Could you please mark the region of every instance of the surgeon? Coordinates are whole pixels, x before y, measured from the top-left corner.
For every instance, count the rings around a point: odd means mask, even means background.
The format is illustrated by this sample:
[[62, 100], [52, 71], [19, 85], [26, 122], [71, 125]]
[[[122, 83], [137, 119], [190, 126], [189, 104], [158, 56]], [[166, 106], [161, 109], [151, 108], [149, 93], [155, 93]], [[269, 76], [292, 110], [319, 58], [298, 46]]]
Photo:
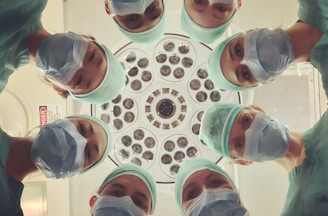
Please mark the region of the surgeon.
[[279, 164], [287, 171], [290, 183], [284, 207], [281, 215], [286, 216], [291, 215], [326, 215], [328, 211], [328, 189], [327, 185], [328, 177], [328, 162], [327, 158], [328, 148], [328, 116], [327, 111], [323, 114], [320, 120], [310, 129], [302, 133], [289, 131], [288, 127], [278, 120], [273, 118], [268, 115], [259, 107], [225, 103], [216, 103], [209, 108], [204, 114], [200, 131], [200, 138], [213, 150], [231, 159], [240, 164], [247, 165], [256, 162], [273, 161]]
[[42, 72], [45, 77], [59, 94], [65, 96], [70, 95], [75, 99], [85, 102], [100, 104], [105, 103], [116, 97], [125, 85], [125, 73], [121, 65], [106, 46], [99, 43], [94, 40], [72, 32], [53, 34], [44, 29], [40, 20], [42, 12], [47, 4], [47, 0], [35, 0], [31, 1], [13, 0], [2, 0], [0, 6], [0, 93], [6, 87], [9, 77], [19, 68], [27, 64], [35, 64]]
[[103, 216], [107, 215], [116, 216], [122, 215], [127, 216], [144, 216], [153, 214], [156, 203], [156, 185], [154, 179], [148, 171], [141, 167], [131, 163], [127, 163], [115, 168], [104, 180], [100, 186], [96, 195], [92, 196], [90, 199], [91, 216]]
[[105, 0], [105, 9], [108, 14], [112, 14], [115, 22], [120, 31], [128, 38], [134, 42], [141, 44], [150, 44], [161, 39], [164, 35], [165, 28], [166, 24], [166, 15], [164, 7], [164, 0], [133, 0], [129, 1], [123, 0]]
[[180, 216], [246, 216], [248, 213], [241, 203], [239, 194], [232, 180], [227, 173], [212, 162], [207, 160], [197, 158], [199, 159], [194, 159], [184, 162], [178, 172], [175, 184], [175, 198], [180, 211]]
[[328, 29], [328, 1], [324, 1], [316, 0], [312, 1], [308, 0], [299, 0], [300, 7], [298, 13], [299, 20], [290, 27], [285, 30], [280, 28], [274, 29], [257, 29], [244, 33], [238, 33], [226, 39], [213, 50], [208, 58], [209, 75], [216, 87], [220, 89], [239, 91], [255, 87], [272, 81], [277, 76], [283, 73], [292, 63], [305, 62], [309, 62], [321, 72], [324, 87], [327, 95], [328, 64], [325, 57], [328, 53], [327, 44], [328, 39], [326, 33]]
[[103, 161], [107, 156], [112, 147], [112, 140], [108, 126], [102, 121], [96, 118], [85, 115], [76, 115], [57, 120], [41, 127], [39, 133], [34, 137], [12, 137], [7, 134], [0, 128], [0, 189], [1, 193], [0, 200], [0, 215], [23, 215], [20, 203], [22, 192], [24, 188], [22, 182], [24, 178], [39, 170], [48, 178], [58, 179], [70, 177], [79, 173], [83, 173], [94, 167]]
[[237, 11], [242, 5], [242, 0], [183, 0], [183, 3], [181, 15], [180, 26], [183, 31], [193, 39], [197, 41], [210, 44], [216, 41], [226, 30], [231, 23]]

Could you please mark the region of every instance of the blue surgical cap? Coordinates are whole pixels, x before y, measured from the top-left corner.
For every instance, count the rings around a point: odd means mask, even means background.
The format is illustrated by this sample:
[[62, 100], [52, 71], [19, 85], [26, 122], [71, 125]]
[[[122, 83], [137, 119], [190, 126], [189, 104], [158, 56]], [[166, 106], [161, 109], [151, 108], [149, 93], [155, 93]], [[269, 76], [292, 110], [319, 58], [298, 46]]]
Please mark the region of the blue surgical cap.
[[165, 6], [163, 9], [163, 14], [159, 22], [153, 27], [152, 28], [142, 32], [135, 32], [137, 33], [130, 32], [124, 29], [115, 21], [120, 30], [125, 36], [131, 40], [136, 43], [143, 44], [149, 44], [159, 40], [160, 39], [164, 36], [165, 29], [166, 25], [166, 15]]
[[[98, 192], [100, 193], [102, 190], [106, 185], [108, 183], [115, 178], [124, 175], [133, 175], [140, 178], [140, 179], [144, 181], [148, 188], [150, 192], [152, 199], [151, 214], [152, 214], [156, 205], [156, 184], [151, 174], [145, 169], [141, 167], [131, 163], [127, 163], [121, 165], [113, 170], [104, 180], [99, 188]], [[130, 183], [134, 184], [133, 182]]]
[[68, 119], [73, 118], [82, 118], [90, 120], [95, 122], [101, 126], [104, 130], [107, 137], [107, 143], [106, 148], [101, 158], [97, 162], [87, 169], [82, 171], [81, 173], [82, 173], [97, 165], [98, 165], [103, 161], [104, 161], [112, 149], [112, 138], [110, 130], [107, 124], [102, 120], [92, 116], [80, 114], [78, 115], [69, 116], [65, 117]]
[[246, 106], [238, 104], [226, 103], [215, 103], [203, 114], [201, 126], [199, 135], [200, 139], [204, 141], [212, 150], [221, 154], [227, 157], [231, 158], [229, 150], [229, 137], [231, 130], [233, 124], [236, 117], [240, 111], [246, 107]]
[[221, 66], [221, 56], [225, 48], [228, 44], [231, 41], [235, 38], [242, 34], [243, 33], [237, 33], [227, 38], [216, 47], [210, 54], [208, 60], [208, 71], [209, 77], [212, 81], [213, 82], [215, 87], [219, 89], [229, 90], [234, 91], [238, 91], [248, 89], [253, 87], [246, 87], [238, 86], [232, 83], [228, 80], [226, 78], [223, 73]]
[[101, 83], [92, 91], [88, 93], [84, 94], [74, 94], [70, 92], [70, 94], [74, 99], [79, 100], [85, 102], [96, 104], [104, 104], [117, 97], [125, 85], [126, 79], [124, 70], [121, 64], [111, 52], [107, 47], [94, 41], [93, 41], [102, 48], [106, 56], [107, 64], [107, 69], [104, 77]]
[[183, 164], [182, 164], [177, 174], [175, 184], [175, 196], [181, 215], [185, 215], [183, 210], [182, 203], [183, 186], [190, 176], [196, 172], [199, 171], [207, 169], [217, 173], [225, 177], [233, 187], [236, 191], [236, 187], [234, 183], [228, 174], [222, 169], [212, 162], [204, 159], [198, 158], [184, 162]]
[[234, 16], [236, 13], [236, 8], [234, 11], [232, 15], [229, 20], [217, 27], [211, 28], [206, 28], [201, 26], [194, 22], [190, 16], [189, 15], [185, 7], [185, 0], [183, 2], [183, 3], [180, 22], [180, 26], [182, 30], [188, 34], [192, 39], [205, 43], [212, 43], [222, 35], [226, 30], [232, 21]]

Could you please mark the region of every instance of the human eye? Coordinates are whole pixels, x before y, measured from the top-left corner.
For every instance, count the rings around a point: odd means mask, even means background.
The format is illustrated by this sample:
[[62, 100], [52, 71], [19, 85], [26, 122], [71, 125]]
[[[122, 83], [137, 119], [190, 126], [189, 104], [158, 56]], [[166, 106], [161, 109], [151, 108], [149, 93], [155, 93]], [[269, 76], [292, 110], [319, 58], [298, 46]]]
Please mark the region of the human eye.
[[187, 191], [186, 196], [186, 201], [191, 200], [197, 197], [201, 193], [201, 189], [197, 187], [195, 188], [193, 188]]
[[85, 156], [90, 162], [91, 157], [91, 153], [89, 148], [88, 147], [87, 145], [85, 148]]
[[77, 80], [76, 81], [74, 86], [77, 87], [81, 84], [82, 80], [82, 75], [79, 75]]
[[89, 59], [89, 62], [93, 60], [95, 57], [95, 50], [93, 50], [91, 54], [91, 56], [90, 54], [88, 61]]
[[241, 142], [239, 139], [235, 144], [235, 150], [238, 152], [243, 152], [244, 146], [244, 142]]
[[200, 4], [204, 1], [202, 0], [194, 0], [194, 3], [196, 4]]
[[249, 68], [242, 68], [242, 77], [246, 80], [250, 80], [251, 79], [251, 75], [248, 69]]
[[85, 137], [85, 132], [86, 134], [85, 129], [85, 128], [83, 124], [79, 122], [78, 126], [79, 124], [79, 131], [81, 134], [81, 135]]
[[236, 54], [239, 58], [240, 57], [242, 56], [242, 52], [241, 48], [239, 44], [236, 44], [234, 49], [235, 51], [235, 56]]
[[242, 117], [242, 124], [245, 129], [247, 129], [250, 125], [252, 121], [252, 117], [249, 113], [245, 113]]
[[216, 4], [214, 7], [216, 8], [214, 9], [220, 12], [224, 13], [229, 10], [223, 5], [221, 4]]
[[132, 199], [135, 205], [142, 209], [147, 210], [147, 202], [146, 204], [145, 200], [142, 199], [137, 197], [133, 197]]
[[116, 197], [121, 197], [125, 195], [125, 194], [122, 190], [118, 189], [113, 189], [115, 190], [111, 190], [109, 194]]
[[214, 178], [210, 180], [209, 183], [210, 188], [216, 188], [220, 186], [225, 182], [221, 181], [223, 180], [219, 178]]

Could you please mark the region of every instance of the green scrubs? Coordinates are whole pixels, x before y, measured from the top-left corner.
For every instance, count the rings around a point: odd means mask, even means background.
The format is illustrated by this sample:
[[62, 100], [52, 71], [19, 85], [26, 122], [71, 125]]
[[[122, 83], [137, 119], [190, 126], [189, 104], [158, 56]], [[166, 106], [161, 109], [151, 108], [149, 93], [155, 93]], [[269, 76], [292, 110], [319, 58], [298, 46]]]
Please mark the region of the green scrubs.
[[42, 12], [47, 4], [47, 0], [1, 0], [0, 3], [0, 92], [2, 92], [8, 81], [9, 76], [18, 68], [29, 63], [29, 51], [25, 41], [26, 38], [41, 29], [42, 25], [40, 20]]
[[318, 69], [322, 76], [323, 86], [325, 90], [326, 95], [328, 98], [328, 38], [328, 0], [299, 0], [300, 7], [298, 13], [299, 19], [304, 22], [320, 30], [324, 33], [319, 41], [311, 51], [310, 57], [310, 61], [312, 65]]
[[19, 216], [23, 215], [22, 210], [20, 206], [20, 201], [22, 193], [24, 187], [22, 183], [16, 180], [8, 175], [5, 170], [6, 161], [9, 153], [11, 140], [9, 136], [0, 129], [0, 186], [0, 215], [7, 216]]
[[306, 158], [302, 164], [292, 170], [289, 174], [289, 178], [290, 184], [282, 215], [285, 216], [321, 216], [328, 215], [328, 132], [328, 112], [326, 111], [318, 122], [314, 126], [314, 127], [304, 133], [304, 141], [306, 156]]

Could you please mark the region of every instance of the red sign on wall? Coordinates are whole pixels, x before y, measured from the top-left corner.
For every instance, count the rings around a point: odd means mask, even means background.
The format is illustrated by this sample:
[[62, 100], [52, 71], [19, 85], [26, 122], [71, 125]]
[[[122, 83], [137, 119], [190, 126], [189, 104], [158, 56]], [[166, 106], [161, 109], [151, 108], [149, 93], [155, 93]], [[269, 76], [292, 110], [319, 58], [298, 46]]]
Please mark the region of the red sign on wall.
[[45, 125], [49, 122], [46, 121], [48, 121], [47, 112], [47, 106], [39, 106], [39, 113], [40, 125]]

